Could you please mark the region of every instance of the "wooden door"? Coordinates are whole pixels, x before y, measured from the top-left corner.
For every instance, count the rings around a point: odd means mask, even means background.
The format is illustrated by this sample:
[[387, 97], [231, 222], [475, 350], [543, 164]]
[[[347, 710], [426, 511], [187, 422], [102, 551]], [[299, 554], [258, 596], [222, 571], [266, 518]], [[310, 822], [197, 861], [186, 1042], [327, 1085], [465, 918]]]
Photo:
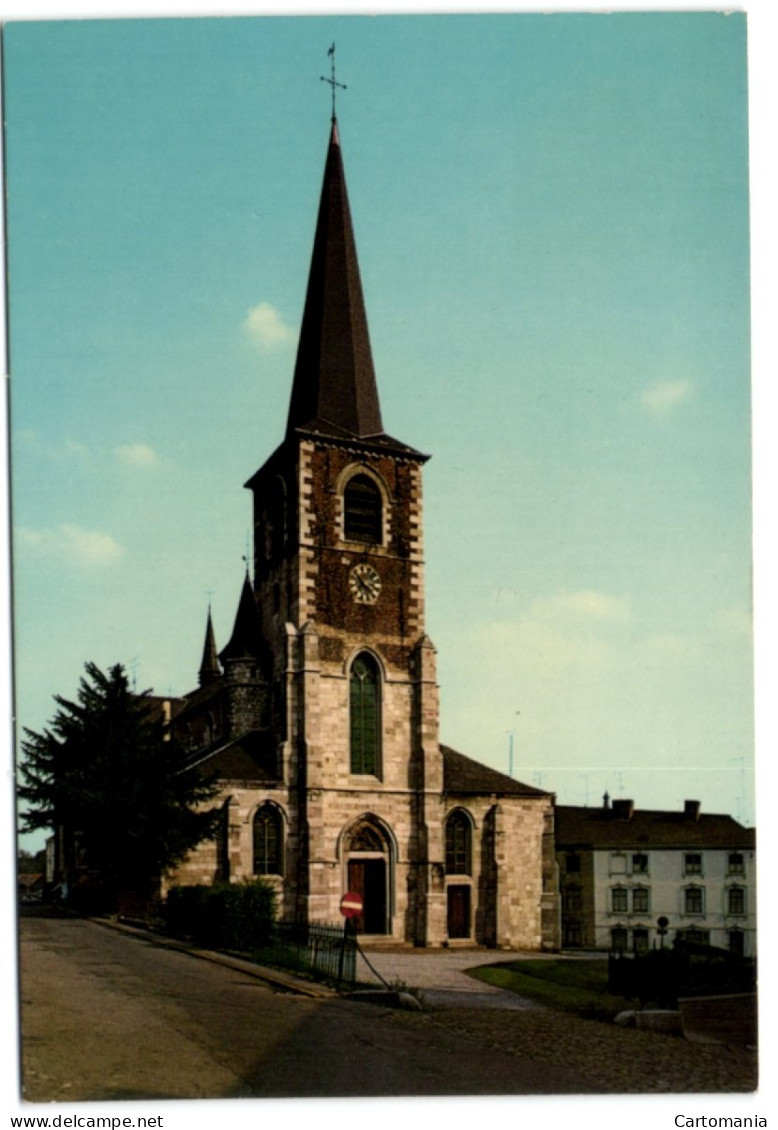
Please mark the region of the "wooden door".
[[362, 895], [364, 902], [364, 912], [355, 919], [357, 933], [370, 934], [387, 934], [387, 910], [386, 861], [382, 859], [351, 859], [348, 863], [348, 885], [350, 891]]
[[466, 938], [470, 936], [470, 887], [462, 885], [448, 886], [447, 893], [448, 925], [448, 938]]

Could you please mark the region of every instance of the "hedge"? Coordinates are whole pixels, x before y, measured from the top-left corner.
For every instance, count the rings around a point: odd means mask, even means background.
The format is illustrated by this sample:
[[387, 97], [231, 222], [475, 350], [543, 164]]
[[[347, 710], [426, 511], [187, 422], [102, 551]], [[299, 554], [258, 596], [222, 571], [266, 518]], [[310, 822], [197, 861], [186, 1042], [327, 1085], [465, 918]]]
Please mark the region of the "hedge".
[[276, 901], [274, 888], [259, 879], [235, 884], [221, 883], [213, 885], [174, 887], [169, 890], [163, 912], [167, 928], [172, 934], [189, 938], [196, 944], [204, 947], [248, 951], [259, 949], [269, 944], [276, 916]]

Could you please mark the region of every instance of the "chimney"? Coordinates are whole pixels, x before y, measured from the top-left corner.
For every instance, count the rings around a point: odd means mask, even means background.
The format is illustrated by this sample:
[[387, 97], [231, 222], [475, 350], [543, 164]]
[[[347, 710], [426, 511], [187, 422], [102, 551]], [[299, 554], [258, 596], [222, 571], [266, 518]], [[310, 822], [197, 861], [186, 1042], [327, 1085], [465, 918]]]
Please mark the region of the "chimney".
[[699, 820], [700, 814], [700, 801], [696, 800], [685, 800], [684, 805], [684, 817], [695, 822]]
[[607, 791], [603, 795], [603, 809], [607, 811], [610, 807], [610, 797]]
[[612, 810], [615, 818], [627, 821], [631, 820], [634, 812], [634, 801], [630, 799], [614, 799], [612, 803]]

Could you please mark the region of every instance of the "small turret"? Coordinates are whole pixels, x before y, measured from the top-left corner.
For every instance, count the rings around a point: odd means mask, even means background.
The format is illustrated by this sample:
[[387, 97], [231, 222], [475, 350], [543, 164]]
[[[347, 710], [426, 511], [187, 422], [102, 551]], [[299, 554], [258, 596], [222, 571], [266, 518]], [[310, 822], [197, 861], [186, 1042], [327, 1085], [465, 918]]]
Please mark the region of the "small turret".
[[198, 677], [200, 686], [204, 686], [213, 682], [221, 676], [221, 670], [217, 653], [210, 606], [209, 605], [205, 640], [202, 659]]
[[270, 720], [270, 676], [272, 661], [267, 646], [263, 640], [260, 617], [251, 583], [247, 572], [244, 580], [233, 629], [229, 642], [218, 656], [224, 666], [228, 703], [229, 733], [235, 737], [254, 730], [266, 730]]

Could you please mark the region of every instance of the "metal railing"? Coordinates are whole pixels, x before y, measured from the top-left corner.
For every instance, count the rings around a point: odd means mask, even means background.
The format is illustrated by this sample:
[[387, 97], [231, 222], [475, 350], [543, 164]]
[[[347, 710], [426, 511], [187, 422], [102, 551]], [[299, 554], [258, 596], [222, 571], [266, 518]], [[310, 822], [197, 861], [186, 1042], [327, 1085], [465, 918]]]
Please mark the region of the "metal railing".
[[340, 925], [317, 923], [302, 925], [280, 923], [275, 926], [273, 941], [259, 953], [263, 961], [334, 983], [338, 986], [353, 986], [356, 982], [356, 965], [357, 943], [355, 935]]

